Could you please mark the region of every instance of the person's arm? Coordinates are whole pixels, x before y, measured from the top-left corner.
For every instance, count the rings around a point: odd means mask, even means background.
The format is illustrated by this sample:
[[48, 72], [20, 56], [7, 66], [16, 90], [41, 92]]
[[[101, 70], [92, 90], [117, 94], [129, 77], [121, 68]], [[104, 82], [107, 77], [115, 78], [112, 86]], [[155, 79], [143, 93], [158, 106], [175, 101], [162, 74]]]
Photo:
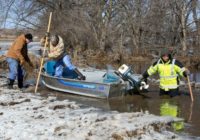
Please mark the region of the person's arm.
[[29, 64], [29, 66], [33, 67], [33, 64], [30, 59], [28, 55], [28, 49], [26, 44], [22, 49], [21, 52], [23, 56], [25, 61]]
[[20, 40], [16, 40], [14, 50], [16, 54], [19, 59], [21, 66], [25, 61], [25, 60], [22, 54], [22, 48], [24, 47], [25, 43], [25, 41]]
[[158, 70], [158, 63], [161, 61], [159, 60], [155, 62], [154, 61], [153, 65], [152, 65], [143, 73], [143, 77], [146, 78], [147, 78], [152, 75], [156, 73]]
[[83, 80], [87, 79], [86, 78], [76, 67], [74, 70], [78, 75], [78, 79]]
[[143, 81], [147, 83], [147, 78], [152, 75], [156, 73], [158, 70], [158, 65], [160, 61], [160, 58], [159, 60], [153, 63], [154, 64], [150, 66], [142, 75], [141, 81]]
[[175, 69], [175, 70], [178, 74], [179, 75], [182, 77], [185, 76], [183, 77], [187, 77], [189, 74], [190, 73], [188, 69], [184, 67], [182, 63], [180, 61], [176, 60], [175, 61], [175, 67], [174, 65]]
[[83, 80], [87, 79], [86, 78], [75, 66], [71, 63], [71, 60], [69, 56], [67, 54], [63, 59], [65, 66], [69, 68], [70, 70], [74, 70], [78, 75], [78, 79]]

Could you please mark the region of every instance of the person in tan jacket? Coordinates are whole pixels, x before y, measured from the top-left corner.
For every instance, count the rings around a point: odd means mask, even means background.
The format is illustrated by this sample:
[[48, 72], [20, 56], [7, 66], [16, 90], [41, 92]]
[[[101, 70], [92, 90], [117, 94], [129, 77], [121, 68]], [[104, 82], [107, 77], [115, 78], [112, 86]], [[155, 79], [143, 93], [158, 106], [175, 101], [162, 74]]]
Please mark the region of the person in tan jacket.
[[31, 42], [33, 37], [32, 38], [32, 34], [28, 33], [27, 34], [23, 34], [19, 36], [18, 36], [9, 49], [6, 56], [7, 57], [6, 60], [9, 66], [8, 83], [8, 88], [13, 88], [13, 87], [14, 82], [17, 76], [18, 80], [18, 86], [19, 88], [23, 88], [23, 79], [25, 71], [24, 70], [22, 66], [26, 61], [32, 68], [33, 66], [33, 65], [29, 58], [28, 53], [27, 44]]

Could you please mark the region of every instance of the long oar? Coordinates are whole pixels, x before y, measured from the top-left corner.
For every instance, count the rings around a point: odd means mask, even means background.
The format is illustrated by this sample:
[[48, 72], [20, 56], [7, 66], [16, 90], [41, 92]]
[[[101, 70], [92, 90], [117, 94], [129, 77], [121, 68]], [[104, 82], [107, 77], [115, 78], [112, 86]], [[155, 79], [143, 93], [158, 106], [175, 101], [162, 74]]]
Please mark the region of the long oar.
[[194, 99], [193, 97], [193, 94], [190, 82], [189, 76], [187, 76], [188, 85], [191, 99], [192, 103]]
[[[48, 35], [45, 39], [45, 45], [43, 51], [42, 59], [41, 60], [40, 67], [38, 75], [36, 84], [35, 89], [35, 94], [37, 91], [38, 85], [40, 78], [42, 68], [44, 60], [45, 53], [48, 41]], [[50, 30], [50, 29], [52, 14], [52, 12], [50, 12], [48, 25], [47, 32], [48, 34]]]

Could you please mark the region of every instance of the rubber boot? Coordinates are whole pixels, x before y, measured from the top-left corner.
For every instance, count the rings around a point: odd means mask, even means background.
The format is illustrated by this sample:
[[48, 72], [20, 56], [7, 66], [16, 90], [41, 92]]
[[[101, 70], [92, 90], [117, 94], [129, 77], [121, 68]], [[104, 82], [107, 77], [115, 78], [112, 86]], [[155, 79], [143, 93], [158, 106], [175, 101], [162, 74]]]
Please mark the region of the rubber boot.
[[9, 79], [8, 80], [8, 89], [13, 89], [14, 81], [15, 80]]
[[23, 79], [18, 79], [18, 88], [22, 89], [23, 87]]

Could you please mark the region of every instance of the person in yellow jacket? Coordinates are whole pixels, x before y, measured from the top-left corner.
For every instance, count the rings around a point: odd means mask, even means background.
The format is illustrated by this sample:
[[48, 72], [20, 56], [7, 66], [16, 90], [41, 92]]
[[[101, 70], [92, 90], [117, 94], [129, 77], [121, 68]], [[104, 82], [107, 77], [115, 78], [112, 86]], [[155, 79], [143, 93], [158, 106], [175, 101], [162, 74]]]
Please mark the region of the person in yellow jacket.
[[171, 55], [169, 50], [165, 48], [161, 52], [161, 56], [159, 60], [158, 60], [146, 70], [143, 74], [143, 78], [146, 82], [146, 79], [154, 74], [158, 73], [160, 78], [160, 95], [170, 95], [170, 97], [175, 97], [173, 96], [179, 95], [179, 78], [182, 77], [188, 77], [186, 76], [190, 73], [189, 72], [182, 64], [182, 63], [177, 60], [172, 58], [172, 55]]

